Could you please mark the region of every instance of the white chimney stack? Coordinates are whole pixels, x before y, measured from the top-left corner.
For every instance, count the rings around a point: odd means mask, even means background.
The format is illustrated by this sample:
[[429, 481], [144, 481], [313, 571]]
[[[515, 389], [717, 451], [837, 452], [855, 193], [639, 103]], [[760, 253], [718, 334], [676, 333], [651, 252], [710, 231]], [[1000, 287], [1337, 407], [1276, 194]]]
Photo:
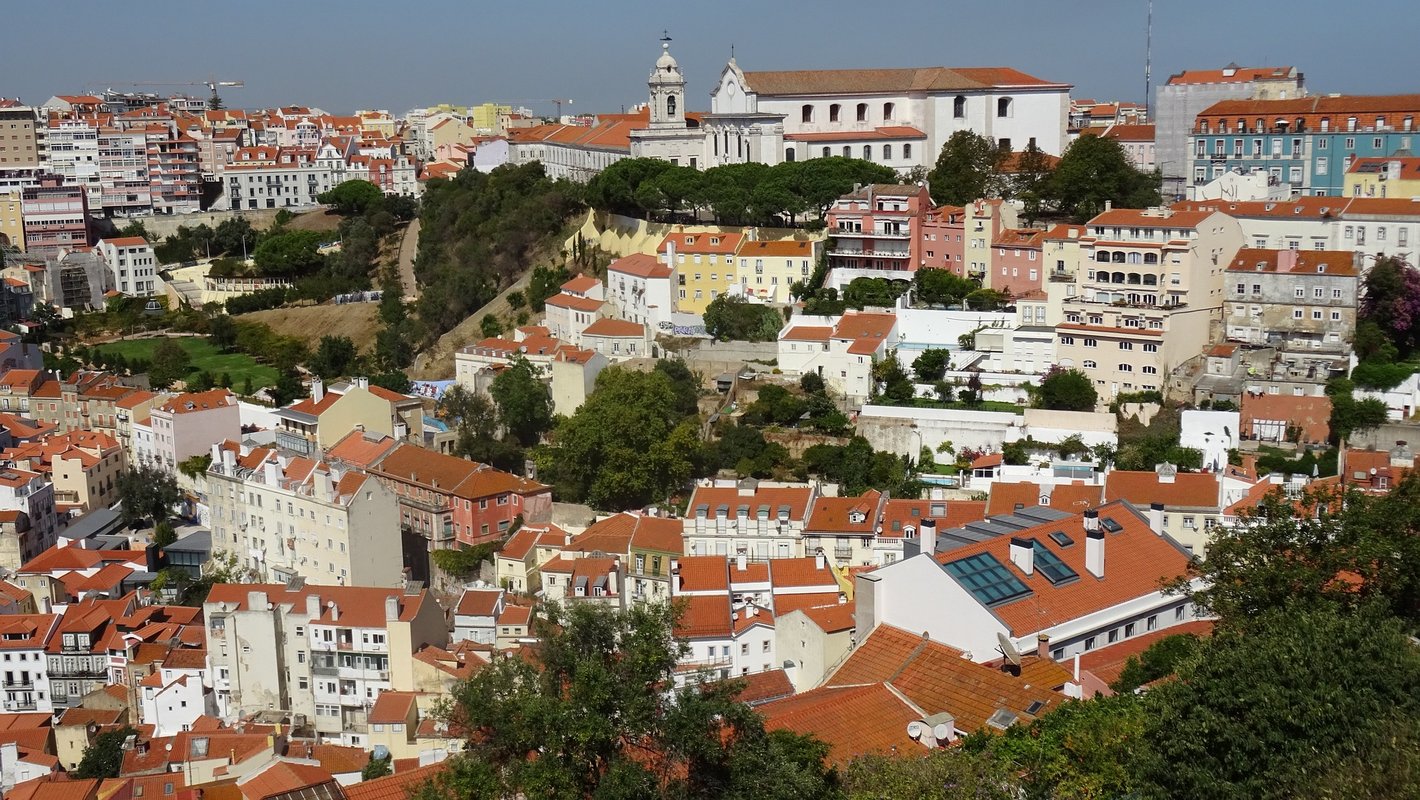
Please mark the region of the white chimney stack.
[[747, 556], [744, 552], [740, 552], [736, 557], [736, 570], [743, 572], [747, 570]]
[[918, 529], [920, 552], [927, 554], [929, 557], [935, 555], [936, 545], [937, 524], [935, 519], [925, 519], [919, 524]]
[[310, 392], [310, 396], [313, 402], [318, 403], [324, 398], [324, 384], [321, 378], [317, 377], [312, 380]]
[[1096, 528], [1092, 530], [1087, 530], [1085, 564], [1087, 570], [1096, 578], [1103, 578], [1105, 565], [1105, 544], [1103, 531]]
[[818, 548], [815, 555], [816, 565], [816, 569], [821, 570], [826, 569], [826, 557], [822, 548]]
[[386, 621], [394, 621], [398, 620], [400, 612], [399, 607], [399, 597], [392, 595], [385, 597], [385, 613]]
[[1164, 535], [1164, 504], [1160, 502], [1154, 502], [1150, 504], [1149, 515], [1149, 524], [1152, 531], [1159, 535]]
[[1099, 531], [1098, 511], [1094, 509], [1087, 509], [1083, 514], [1082, 524], [1085, 531], [1090, 532]]
[[1014, 537], [1010, 540], [1009, 551], [1009, 560], [1028, 576], [1033, 575], [1033, 561], [1034, 549], [1031, 541]]

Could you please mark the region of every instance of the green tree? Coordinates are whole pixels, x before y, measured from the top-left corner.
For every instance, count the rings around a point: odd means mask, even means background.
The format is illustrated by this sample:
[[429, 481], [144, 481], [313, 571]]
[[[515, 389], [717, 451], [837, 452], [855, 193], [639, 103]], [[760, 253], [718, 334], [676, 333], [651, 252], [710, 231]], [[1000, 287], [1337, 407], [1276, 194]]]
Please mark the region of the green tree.
[[551, 428], [552, 416], [551, 402], [548, 387], [537, 376], [532, 365], [518, 354], [494, 379], [489, 390], [497, 405], [502, 423], [517, 440], [525, 446], [535, 444], [544, 432]]
[[502, 658], [482, 667], [454, 690], [453, 716], [463, 728], [480, 731], [464, 752], [450, 759], [446, 776], [415, 794], [418, 799], [515, 796], [538, 800], [573, 798], [674, 798], [678, 800], [835, 798], [837, 777], [823, 765], [826, 747], [789, 732], [767, 732], [757, 713], [733, 699], [740, 686], [727, 682], [671, 691], [676, 663], [685, 647], [673, 637], [673, 614], [667, 606], [639, 604], [623, 611], [582, 603], [565, 610], [554, 604], [549, 607], [547, 624], [537, 623], [539, 639], [534, 658]]
[[378, 757], [372, 753], [361, 773], [361, 781], [373, 780], [393, 774], [392, 757], [388, 752], [382, 757]]
[[1119, 676], [1109, 687], [1115, 692], [1122, 694], [1133, 692], [1140, 687], [1175, 673], [1180, 665], [1197, 653], [1199, 638], [1192, 634], [1176, 634], [1164, 637], [1153, 643], [1140, 654], [1128, 658]]
[[1098, 395], [1093, 383], [1086, 374], [1077, 369], [1068, 369], [1053, 367], [1041, 381], [1034, 391], [1036, 407], [1057, 410], [1082, 411], [1094, 411], [1098, 402]]
[[1144, 696], [1143, 746], [1133, 749], [1133, 760], [1145, 797], [1277, 798], [1308, 797], [1413, 797], [1420, 792], [1420, 693], [1420, 654], [1398, 621], [1370, 608], [1343, 615], [1334, 606], [1302, 607], [1288, 603], [1222, 628], [1199, 646], [1198, 656], [1185, 661], [1176, 680], [1161, 683]]
[[409, 394], [413, 388], [413, 382], [405, 372], [397, 370], [370, 375], [370, 384], [377, 386], [402, 394]]
[[191, 365], [190, 357], [186, 349], [172, 339], [165, 339], [155, 347], [149, 369], [149, 378], [151, 386], [156, 389], [165, 389], [188, 373]]
[[913, 369], [918, 383], [934, 383], [943, 379], [946, 371], [950, 365], [950, 353], [947, 349], [930, 348], [923, 351], [913, 362]]
[[910, 405], [915, 397], [915, 386], [898, 359], [895, 350], [888, 352], [887, 357], [875, 364], [873, 370], [877, 393], [881, 401], [890, 405]]
[[800, 388], [807, 394], [811, 394], [824, 391], [825, 385], [821, 376], [815, 372], [808, 372], [801, 376], [800, 381]]
[[1329, 427], [1332, 440], [1338, 442], [1347, 438], [1356, 432], [1375, 428], [1385, 423], [1389, 415], [1385, 402], [1377, 398], [1355, 399], [1355, 382], [1345, 378], [1335, 378], [1327, 383], [1325, 391], [1331, 402], [1332, 409], [1329, 420]]
[[161, 547], [165, 547], [173, 543], [177, 540], [176, 531], [169, 522], [165, 521], [156, 525], [152, 537], [152, 543], [156, 546]]
[[242, 394], [249, 397], [254, 394], [254, 389], [252, 377], [249, 375], [244, 378], [242, 389]]
[[363, 180], [347, 180], [329, 190], [318, 195], [316, 199], [320, 203], [332, 206], [337, 212], [343, 215], [363, 214], [370, 208], [384, 201], [384, 194], [380, 188], [371, 182]]
[[938, 204], [964, 205], [975, 200], [992, 196], [1000, 154], [996, 145], [991, 139], [969, 130], [958, 130], [949, 137], [938, 157], [935, 166], [929, 173], [929, 183], [933, 201]]
[[980, 288], [977, 283], [943, 269], [928, 268], [917, 270], [913, 276], [913, 290], [916, 300], [921, 303], [946, 305], [959, 304], [969, 295]]
[[[1028, 725], [1014, 725], [998, 737], [984, 743], [1001, 769], [1016, 777], [1016, 788], [1022, 797], [1030, 799], [1132, 797], [1138, 789], [1138, 782], [1130, 767], [1131, 749], [1138, 747], [1144, 722], [1142, 709], [1137, 698], [1130, 694], [1115, 697], [1066, 702]], [[983, 742], [968, 740], [967, 748], [979, 747]]]
[[210, 390], [215, 387], [216, 382], [211, 373], [205, 370], [201, 370], [186, 380], [186, 390], [190, 392], [205, 392]]
[[313, 273], [323, 264], [324, 258], [317, 249], [324, 237], [320, 232], [301, 230], [289, 230], [263, 236], [251, 255], [260, 274], [271, 276], [301, 276]]
[[1023, 214], [1028, 224], [1032, 224], [1039, 218], [1046, 200], [1050, 194], [1050, 183], [1054, 170], [1054, 159], [1039, 148], [1032, 140], [1015, 161], [1015, 171], [1010, 177], [1010, 194], [1021, 201], [1023, 205]]
[[775, 340], [782, 325], [782, 319], [776, 311], [769, 306], [747, 300], [741, 297], [723, 294], [710, 302], [703, 315], [706, 332], [717, 341], [745, 341], [758, 342]]
[[133, 525], [150, 519], [155, 526], [165, 522], [171, 516], [172, 508], [183, 500], [183, 495], [172, 475], [159, 467], [147, 464], [141, 464], [127, 470], [119, 475], [116, 485], [121, 504], [121, 516], [126, 523]]
[[452, 423], [455, 431], [453, 454], [483, 463], [490, 463], [507, 470], [522, 469], [523, 449], [497, 438], [501, 424], [496, 407], [486, 394], [470, 391], [461, 385], [455, 384], [447, 389], [439, 400], [438, 409], [440, 416]]
[[848, 800], [921, 800], [925, 798], [959, 797], [980, 800], [1019, 800], [1011, 776], [1001, 767], [1001, 761], [983, 750], [953, 747], [934, 750], [908, 756], [904, 754], [859, 756], [849, 763], [842, 779], [844, 797]]
[[205, 474], [211, 465], [212, 457], [210, 452], [198, 455], [192, 456], [178, 463], [177, 468], [180, 474], [194, 480]]
[[121, 770], [124, 752], [123, 745], [127, 737], [139, 733], [133, 728], [128, 726], [99, 733], [84, 750], [79, 765], [68, 775], [75, 779], [102, 779], [117, 778]]
[[669, 378], [661, 372], [640, 373], [613, 366], [600, 373], [594, 391], [576, 413], [557, 425], [551, 444], [537, 453], [541, 473], [552, 477], [561, 498], [606, 509], [622, 509], [642, 506], [661, 499], [685, 486], [702, 456], [696, 421], [679, 413], [675, 391]]
[[485, 314], [480, 320], [479, 325], [481, 334], [485, 337], [496, 337], [501, 335], [504, 331], [504, 325], [494, 314]]
[[1059, 210], [1081, 223], [1103, 211], [1107, 201], [1120, 208], [1144, 208], [1160, 205], [1160, 177], [1140, 172], [1134, 167], [1118, 141], [1104, 136], [1080, 136], [1067, 147], [1048, 185], [1049, 195]]
[[320, 339], [317, 349], [310, 359], [308, 365], [312, 371], [323, 378], [332, 378], [347, 375], [354, 366], [358, 355], [353, 341], [346, 336], [324, 336]]
[[236, 343], [236, 327], [231, 317], [225, 314], [218, 314], [211, 319], [208, 324], [208, 338], [212, 345], [220, 350], [227, 351]]
[[675, 408], [682, 415], [694, 415], [698, 412], [702, 381], [699, 375], [690, 369], [682, 359], [659, 359], [656, 363], [654, 369], [669, 379], [676, 397]]

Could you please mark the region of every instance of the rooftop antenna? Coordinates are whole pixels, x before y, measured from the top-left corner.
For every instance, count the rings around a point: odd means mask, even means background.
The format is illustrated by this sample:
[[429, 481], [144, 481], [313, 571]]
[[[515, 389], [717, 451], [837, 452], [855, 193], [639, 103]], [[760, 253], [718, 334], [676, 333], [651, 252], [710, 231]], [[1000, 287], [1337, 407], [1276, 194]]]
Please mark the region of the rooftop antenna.
[[1152, 120], [1151, 87], [1151, 56], [1153, 0], [1149, 0], [1148, 5], [1146, 35], [1145, 92], [1146, 119]]

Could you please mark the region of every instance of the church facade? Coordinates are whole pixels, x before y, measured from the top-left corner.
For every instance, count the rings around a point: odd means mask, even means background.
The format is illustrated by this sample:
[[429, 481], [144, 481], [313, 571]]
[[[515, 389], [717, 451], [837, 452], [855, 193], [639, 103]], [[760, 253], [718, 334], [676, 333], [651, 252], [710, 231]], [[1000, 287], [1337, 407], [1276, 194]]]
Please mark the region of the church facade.
[[710, 113], [687, 112], [684, 76], [665, 39], [649, 79], [647, 108], [632, 114], [600, 116], [592, 128], [549, 124], [517, 132], [510, 137], [511, 158], [517, 163], [541, 159], [552, 176], [584, 181], [621, 158], [655, 158], [698, 169], [740, 163], [774, 164], [833, 156], [860, 158], [905, 172], [917, 167], [931, 168], [946, 141], [958, 130], [970, 130], [1018, 151], [1032, 143], [1048, 154], [1058, 155], [1066, 148], [1070, 85], [1044, 80], [1010, 68], [931, 68], [744, 72], [732, 56], [712, 89]]

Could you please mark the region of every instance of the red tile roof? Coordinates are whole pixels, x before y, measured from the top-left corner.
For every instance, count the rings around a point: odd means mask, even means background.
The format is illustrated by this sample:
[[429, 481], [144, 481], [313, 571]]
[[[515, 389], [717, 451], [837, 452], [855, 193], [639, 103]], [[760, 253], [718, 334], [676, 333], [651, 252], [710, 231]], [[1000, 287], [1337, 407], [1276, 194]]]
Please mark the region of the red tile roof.
[[1175, 625], [1150, 632], [1084, 653], [1080, 656], [1080, 669], [1091, 673], [1104, 684], [1111, 684], [1117, 679], [1130, 658], [1137, 657], [1159, 640], [1170, 636], [1179, 635], [1210, 636], [1215, 624], [1212, 620], [1196, 620]]
[[1155, 502], [1161, 502], [1170, 507], [1205, 508], [1218, 508], [1220, 500], [1220, 479], [1212, 473], [1194, 472], [1178, 472], [1170, 483], [1154, 471], [1136, 471], [1112, 470], [1105, 478], [1105, 498], [1107, 502], [1126, 500], [1138, 507], [1145, 508]]
[[436, 780], [448, 769], [448, 763], [438, 763], [406, 771], [400, 770], [393, 775], [373, 780], [363, 781], [343, 788], [347, 800], [406, 800], [410, 793], [426, 782]]
[[788, 141], [820, 142], [847, 141], [857, 142], [864, 141], [889, 141], [926, 139], [926, 134], [917, 128], [906, 126], [886, 126], [869, 130], [847, 131], [786, 133], [783, 138]]
[[589, 325], [584, 329], [583, 336], [630, 337], [644, 338], [646, 334], [646, 327], [641, 324], [613, 318], [600, 318]]
[[777, 669], [748, 674], [737, 680], [744, 685], [735, 697], [740, 701], [752, 705], [756, 705], [794, 695], [794, 689], [785, 670]]
[[1167, 81], [1168, 85], [1220, 83], [1242, 83], [1260, 80], [1274, 80], [1283, 79], [1293, 72], [1294, 67], [1232, 67], [1215, 70], [1186, 70], [1170, 76]]
[[418, 694], [414, 692], [386, 690], [379, 694], [369, 713], [368, 719], [370, 723], [386, 724], [407, 722], [416, 706]]
[[837, 764], [845, 764], [858, 755], [876, 753], [882, 754], [926, 752], [905, 733], [907, 725], [923, 716], [884, 683], [873, 683], [868, 685], [821, 688], [758, 706], [757, 710], [764, 716], [766, 728], [811, 734], [829, 746], [828, 760]]
[[333, 776], [322, 767], [283, 761], [278, 761], [260, 772], [243, 779], [239, 779], [237, 783], [247, 800], [265, 800], [334, 781]]
[[614, 260], [607, 268], [608, 273], [620, 273], [648, 279], [669, 279], [672, 274], [671, 268], [664, 264], [653, 255], [637, 253]]
[[739, 233], [697, 232], [678, 232], [667, 235], [657, 248], [657, 253], [666, 253], [668, 244], [673, 243], [677, 254], [734, 254], [745, 236]]
[[1355, 253], [1346, 251], [1287, 250], [1244, 248], [1239, 250], [1227, 268], [1228, 273], [1279, 272], [1349, 276], [1357, 275], [1356, 263], [1359, 259]]

